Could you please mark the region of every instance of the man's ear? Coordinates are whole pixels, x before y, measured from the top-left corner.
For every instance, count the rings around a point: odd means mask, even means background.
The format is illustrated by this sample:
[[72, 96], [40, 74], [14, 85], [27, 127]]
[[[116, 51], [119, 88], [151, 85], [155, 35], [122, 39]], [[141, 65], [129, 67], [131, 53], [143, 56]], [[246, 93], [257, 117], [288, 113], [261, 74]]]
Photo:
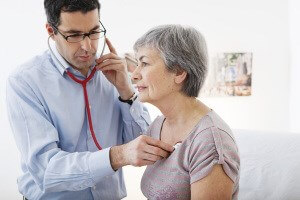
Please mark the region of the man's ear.
[[186, 79], [187, 73], [186, 71], [182, 70], [178, 70], [175, 75], [175, 80], [174, 78], [175, 83], [180, 84]]
[[54, 31], [52, 26], [48, 23], [46, 23], [46, 26], [45, 24], [47, 32], [49, 36], [53, 37], [54, 35]]

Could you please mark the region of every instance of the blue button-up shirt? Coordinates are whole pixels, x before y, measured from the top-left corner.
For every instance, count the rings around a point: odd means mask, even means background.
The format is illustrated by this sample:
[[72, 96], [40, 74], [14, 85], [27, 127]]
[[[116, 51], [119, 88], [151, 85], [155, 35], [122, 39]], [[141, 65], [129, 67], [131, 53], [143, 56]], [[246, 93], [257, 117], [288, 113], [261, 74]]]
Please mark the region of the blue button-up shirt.
[[[110, 166], [109, 151], [111, 146], [125, 143], [139, 136], [141, 132], [145, 132], [150, 122], [150, 117], [145, 107], [137, 99], [131, 106], [118, 100], [118, 93], [116, 89], [105, 77], [101, 72], [97, 71], [87, 85], [89, 99], [94, 130], [98, 141], [103, 150], [99, 151], [93, 141], [89, 128], [82, 86], [69, 78], [50, 51], [46, 51], [41, 55], [34, 58], [20, 67], [7, 79], [7, 102], [9, 118], [17, 146], [21, 154], [21, 165], [23, 174], [18, 179], [19, 192], [29, 199], [74, 200], [81, 200], [100, 199], [104, 200], [115, 199], [120, 199], [127, 195], [121, 169], [115, 172]], [[81, 79], [85, 78], [80, 72], [72, 68], [63, 58], [54, 47], [53, 52], [59, 61], [77, 77]]]

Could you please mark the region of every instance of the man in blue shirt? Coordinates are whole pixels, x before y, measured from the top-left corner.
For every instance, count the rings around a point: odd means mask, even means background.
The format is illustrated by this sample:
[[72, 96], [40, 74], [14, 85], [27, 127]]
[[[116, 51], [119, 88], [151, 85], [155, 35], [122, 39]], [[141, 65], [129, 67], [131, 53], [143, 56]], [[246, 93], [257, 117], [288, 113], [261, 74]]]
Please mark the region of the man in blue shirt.
[[100, 5], [98, 0], [44, 0], [47, 19], [46, 29], [55, 44], [47, 51], [24, 64], [11, 74], [7, 82], [7, 101], [9, 118], [17, 146], [21, 154], [21, 165], [23, 174], [18, 178], [18, 185], [20, 193], [28, 199], [82, 200], [103, 199], [101, 200], [120, 199], [126, 196], [126, 191], [121, 167], [127, 165], [140, 166], [152, 164], [159, 159], [166, 157], [173, 150], [172, 146], [146, 136], [140, 136], [141, 132], [145, 132], [150, 122], [148, 112], [136, 98], [127, 76], [126, 62], [118, 56], [112, 44], [106, 39], [110, 52], [96, 60], [96, 52], [98, 48], [98, 41], [101, 37], [105, 37], [105, 29], [99, 20]]

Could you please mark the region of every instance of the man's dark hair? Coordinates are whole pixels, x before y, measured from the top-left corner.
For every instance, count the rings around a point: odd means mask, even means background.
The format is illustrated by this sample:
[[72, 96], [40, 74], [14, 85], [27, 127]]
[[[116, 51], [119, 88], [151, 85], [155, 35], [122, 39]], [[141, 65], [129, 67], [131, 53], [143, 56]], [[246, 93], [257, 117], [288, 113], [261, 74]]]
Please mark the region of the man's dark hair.
[[[98, 13], [100, 10], [101, 4], [97, 1], [99, 0], [44, 0], [44, 6], [47, 18], [48, 23], [52, 26], [58, 27], [61, 24], [60, 17], [61, 12], [72, 12], [81, 11], [82, 13], [86, 13], [95, 9], [98, 9]], [[57, 32], [56, 29], [54, 29], [56, 35]]]

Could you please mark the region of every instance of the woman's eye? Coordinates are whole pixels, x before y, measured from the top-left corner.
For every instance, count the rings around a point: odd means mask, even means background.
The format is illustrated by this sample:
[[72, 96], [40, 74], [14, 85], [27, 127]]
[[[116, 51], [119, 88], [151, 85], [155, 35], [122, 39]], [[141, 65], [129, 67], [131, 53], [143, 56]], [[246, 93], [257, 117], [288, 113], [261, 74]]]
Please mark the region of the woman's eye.
[[145, 66], [149, 64], [145, 62], [141, 62], [142, 66]]

